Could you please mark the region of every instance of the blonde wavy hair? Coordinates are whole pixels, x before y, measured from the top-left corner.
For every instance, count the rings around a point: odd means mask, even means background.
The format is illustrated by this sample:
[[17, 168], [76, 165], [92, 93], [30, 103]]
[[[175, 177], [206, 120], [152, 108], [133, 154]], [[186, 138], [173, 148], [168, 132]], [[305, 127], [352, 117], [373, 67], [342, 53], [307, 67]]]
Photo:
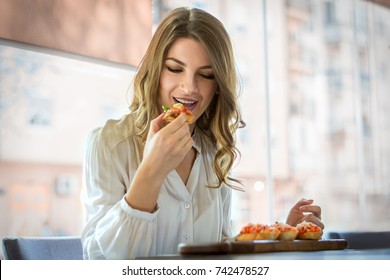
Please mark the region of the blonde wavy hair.
[[134, 94], [130, 109], [135, 116], [135, 123], [141, 137], [145, 140], [152, 119], [156, 118], [161, 112], [159, 101], [159, 90], [160, 76], [168, 50], [178, 38], [191, 38], [201, 43], [206, 50], [217, 84], [217, 93], [206, 110], [196, 123], [197, 132], [203, 133], [216, 150], [213, 167], [218, 180], [217, 185], [208, 187], [220, 187], [222, 183], [239, 190], [235, 183], [240, 181], [230, 177], [229, 172], [240, 153], [236, 147], [235, 133], [238, 128], [246, 125], [241, 118], [237, 100], [238, 96], [238, 79], [230, 37], [222, 24], [217, 18], [202, 10], [194, 8], [177, 8], [169, 13], [159, 25], [144, 56], [134, 80]]

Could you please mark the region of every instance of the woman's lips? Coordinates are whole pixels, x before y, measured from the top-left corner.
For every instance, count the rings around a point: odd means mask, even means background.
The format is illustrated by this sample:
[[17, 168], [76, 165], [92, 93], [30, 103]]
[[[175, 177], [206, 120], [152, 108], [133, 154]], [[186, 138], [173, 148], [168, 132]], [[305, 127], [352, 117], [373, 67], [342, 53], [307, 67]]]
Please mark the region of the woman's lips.
[[175, 102], [183, 104], [188, 110], [193, 111], [195, 108], [198, 102], [198, 101], [191, 99], [182, 98], [174, 97]]

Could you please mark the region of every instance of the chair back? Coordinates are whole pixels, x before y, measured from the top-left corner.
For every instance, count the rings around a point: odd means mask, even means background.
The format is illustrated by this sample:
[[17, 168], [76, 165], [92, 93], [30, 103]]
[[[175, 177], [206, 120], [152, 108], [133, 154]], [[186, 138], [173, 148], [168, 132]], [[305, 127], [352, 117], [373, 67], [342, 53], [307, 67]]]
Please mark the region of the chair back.
[[2, 240], [2, 246], [3, 258], [7, 260], [83, 260], [83, 251], [80, 237], [71, 237], [67, 236], [65, 237], [4, 237]]
[[342, 232], [328, 232], [328, 238], [333, 239], [343, 239], [347, 240], [349, 249], [373, 249], [386, 248], [390, 248], [390, 231], [366, 231], [362, 232], [356, 231], [346, 231]]

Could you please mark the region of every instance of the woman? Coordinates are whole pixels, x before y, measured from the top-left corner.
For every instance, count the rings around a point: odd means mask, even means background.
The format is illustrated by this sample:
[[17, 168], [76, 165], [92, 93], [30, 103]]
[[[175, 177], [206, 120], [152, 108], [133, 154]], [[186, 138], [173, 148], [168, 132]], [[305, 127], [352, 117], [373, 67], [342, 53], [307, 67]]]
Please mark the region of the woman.
[[[179, 8], [171, 12], [161, 23], [155, 33], [134, 79], [134, 96], [129, 113], [120, 120], [110, 120], [102, 127], [91, 132], [88, 141], [84, 172], [85, 178], [84, 201], [88, 216], [88, 221], [82, 236], [85, 259], [129, 259], [142, 256], [176, 253], [179, 243], [219, 242], [233, 236], [230, 224], [231, 188], [238, 188], [236, 180], [227, 176], [238, 153], [235, 144], [235, 132], [243, 124], [237, 104], [237, 79], [231, 41], [221, 22], [206, 12], [196, 9]], [[311, 220], [320, 224], [320, 207], [311, 205], [312, 201], [299, 201], [290, 213], [288, 222], [293, 224], [303, 220]], [[193, 122], [188, 124], [184, 112], [171, 123], [164, 123], [162, 106], [183, 103], [193, 114]]]

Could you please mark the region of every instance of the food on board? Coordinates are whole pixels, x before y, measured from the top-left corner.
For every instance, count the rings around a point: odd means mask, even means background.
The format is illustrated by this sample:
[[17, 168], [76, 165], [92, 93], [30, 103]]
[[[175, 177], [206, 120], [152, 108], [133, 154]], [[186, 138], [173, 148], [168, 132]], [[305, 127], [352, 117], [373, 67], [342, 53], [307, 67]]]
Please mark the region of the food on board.
[[297, 238], [298, 232], [299, 232], [297, 228], [285, 223], [276, 222], [273, 226], [279, 230], [280, 231], [280, 235], [278, 236], [278, 240], [293, 240]]
[[306, 222], [306, 221], [297, 225], [296, 227], [298, 230], [299, 231], [297, 237], [298, 239], [309, 240], [319, 240], [322, 236], [323, 232], [321, 228], [317, 225], [311, 222]]
[[275, 227], [262, 224], [252, 224], [250, 223], [245, 226], [241, 229], [240, 233], [236, 238], [237, 241], [241, 241], [260, 240], [275, 240], [279, 237], [280, 231], [276, 228]]
[[317, 240], [321, 239], [323, 232], [321, 228], [317, 225], [311, 222], [306, 222], [306, 221], [294, 226], [283, 223], [277, 222], [272, 225], [256, 224], [250, 223], [246, 225], [241, 229], [239, 234], [235, 238], [236, 241], [242, 241], [265, 240], [271, 240], [290, 241], [299, 239], [302, 240]]

